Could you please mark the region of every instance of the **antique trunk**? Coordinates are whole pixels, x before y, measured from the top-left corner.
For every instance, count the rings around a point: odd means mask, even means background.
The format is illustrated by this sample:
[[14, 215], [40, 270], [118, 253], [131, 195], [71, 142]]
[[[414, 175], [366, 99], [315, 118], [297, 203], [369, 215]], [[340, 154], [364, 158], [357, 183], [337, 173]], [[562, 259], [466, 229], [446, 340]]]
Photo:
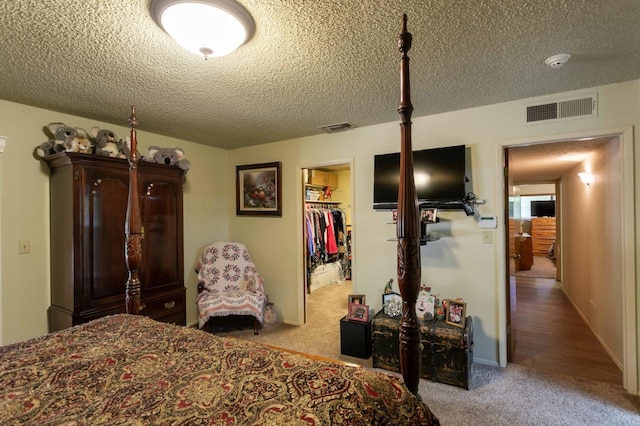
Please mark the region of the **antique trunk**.
[[[473, 361], [473, 325], [471, 317], [467, 317], [463, 328], [448, 324], [444, 321], [438, 320], [425, 321], [421, 319], [422, 351], [422, 358], [421, 377], [435, 381], [470, 389]], [[373, 367], [396, 371], [400, 371], [399, 358], [399, 329], [400, 317], [389, 317], [382, 310], [376, 314], [372, 324], [373, 356]]]

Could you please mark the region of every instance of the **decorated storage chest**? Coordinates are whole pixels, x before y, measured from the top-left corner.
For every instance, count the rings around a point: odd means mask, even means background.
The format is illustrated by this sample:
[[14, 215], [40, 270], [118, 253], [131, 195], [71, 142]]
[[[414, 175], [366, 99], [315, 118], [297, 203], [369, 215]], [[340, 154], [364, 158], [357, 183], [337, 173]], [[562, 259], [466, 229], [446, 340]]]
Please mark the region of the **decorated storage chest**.
[[[444, 321], [435, 319], [430, 321], [420, 320], [422, 344], [422, 364], [421, 377], [435, 381], [469, 389], [471, 384], [471, 377], [473, 365], [473, 323], [471, 317], [466, 317], [464, 328], [448, 324]], [[376, 314], [372, 323], [373, 357], [373, 367], [396, 371], [400, 371], [399, 355], [399, 327], [401, 317], [389, 317], [382, 310]]]

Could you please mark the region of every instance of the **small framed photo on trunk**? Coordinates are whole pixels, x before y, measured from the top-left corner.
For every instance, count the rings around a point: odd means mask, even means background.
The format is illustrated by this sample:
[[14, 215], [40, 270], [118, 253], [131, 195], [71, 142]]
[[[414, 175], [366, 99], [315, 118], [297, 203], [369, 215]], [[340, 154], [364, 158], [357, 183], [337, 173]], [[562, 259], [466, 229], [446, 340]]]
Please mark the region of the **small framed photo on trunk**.
[[366, 295], [362, 294], [352, 294], [348, 296], [348, 305], [355, 304], [359, 304], [364, 305], [366, 302]]
[[445, 321], [446, 323], [457, 327], [464, 328], [465, 324], [466, 312], [466, 303], [459, 299], [457, 300], [447, 300]]

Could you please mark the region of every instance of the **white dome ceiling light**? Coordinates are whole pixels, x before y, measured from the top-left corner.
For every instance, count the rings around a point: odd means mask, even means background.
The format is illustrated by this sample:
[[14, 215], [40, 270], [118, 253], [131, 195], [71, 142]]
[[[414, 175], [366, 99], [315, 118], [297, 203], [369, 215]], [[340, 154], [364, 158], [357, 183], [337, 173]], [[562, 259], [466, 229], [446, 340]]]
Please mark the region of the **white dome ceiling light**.
[[150, 0], [150, 11], [154, 21], [180, 45], [187, 50], [197, 55], [202, 55], [205, 59], [223, 56], [232, 52], [250, 39], [255, 31], [255, 24], [249, 12], [239, 4], [232, 0]]
[[569, 59], [572, 55], [564, 53], [562, 54], [557, 54], [549, 57], [545, 60], [545, 64], [555, 69], [555, 68], [559, 68], [563, 66]]

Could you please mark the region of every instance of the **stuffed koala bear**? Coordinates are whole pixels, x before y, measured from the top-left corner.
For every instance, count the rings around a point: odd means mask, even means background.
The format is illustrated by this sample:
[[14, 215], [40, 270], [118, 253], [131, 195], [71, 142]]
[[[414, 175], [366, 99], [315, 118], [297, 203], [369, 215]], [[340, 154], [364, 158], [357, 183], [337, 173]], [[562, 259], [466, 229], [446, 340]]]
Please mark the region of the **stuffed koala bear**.
[[96, 148], [96, 155], [118, 158], [129, 158], [129, 148], [124, 140], [118, 140], [114, 132], [107, 129], [101, 129], [97, 127], [92, 127], [91, 133], [95, 140]]
[[93, 153], [93, 143], [89, 139], [87, 133], [84, 129], [77, 128], [76, 131], [77, 134], [66, 138], [63, 144], [65, 151], [70, 152], [75, 152], [89, 154]]
[[38, 157], [42, 158], [49, 155], [64, 151], [66, 150], [65, 143], [68, 138], [72, 138], [78, 134], [76, 129], [66, 125], [63, 123], [50, 123], [45, 127], [52, 136], [52, 138], [37, 147], [35, 152]]
[[145, 157], [145, 161], [168, 165], [176, 165], [184, 171], [190, 170], [191, 164], [188, 160], [184, 158], [184, 151], [180, 148], [161, 148], [157, 146], [149, 146], [149, 155]]

